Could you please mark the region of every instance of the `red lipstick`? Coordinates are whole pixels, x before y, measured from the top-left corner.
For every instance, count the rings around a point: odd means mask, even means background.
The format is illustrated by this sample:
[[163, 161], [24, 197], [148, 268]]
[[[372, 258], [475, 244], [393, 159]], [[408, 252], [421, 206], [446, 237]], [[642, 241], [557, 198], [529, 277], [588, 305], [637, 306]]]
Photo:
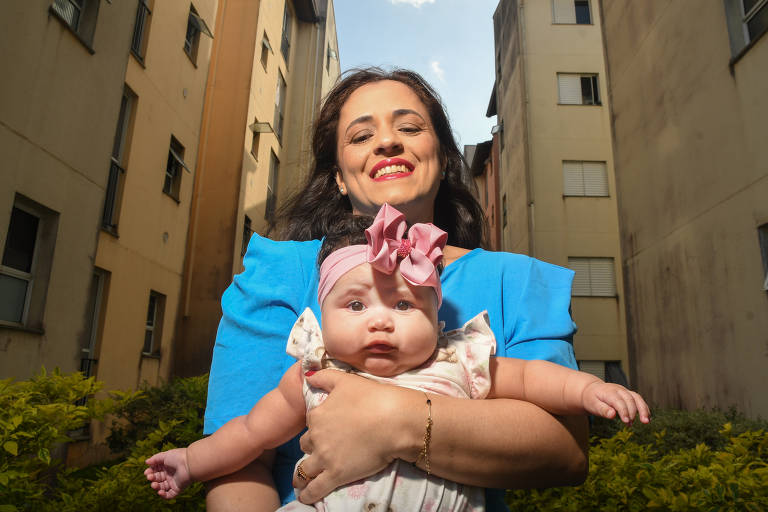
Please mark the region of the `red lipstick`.
[[[381, 181], [400, 178], [410, 175], [414, 170], [414, 166], [410, 161], [400, 158], [386, 158], [374, 165], [369, 174], [370, 177], [375, 181]], [[408, 172], [400, 172], [382, 175], [377, 178], [375, 177], [378, 171], [389, 166], [403, 166]]]

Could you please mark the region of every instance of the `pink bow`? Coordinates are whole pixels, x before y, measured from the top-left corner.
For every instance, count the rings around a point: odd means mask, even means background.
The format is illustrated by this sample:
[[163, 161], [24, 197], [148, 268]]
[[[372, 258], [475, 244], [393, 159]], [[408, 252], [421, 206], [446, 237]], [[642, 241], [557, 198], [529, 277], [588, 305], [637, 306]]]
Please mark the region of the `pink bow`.
[[417, 286], [433, 286], [437, 295], [439, 308], [442, 301], [440, 281], [436, 267], [444, 257], [442, 250], [446, 244], [448, 234], [432, 224], [416, 223], [409, 229], [407, 239], [403, 238], [407, 227], [405, 216], [386, 202], [379, 211], [372, 225], [365, 231], [368, 243], [367, 260], [376, 270], [390, 275], [398, 265], [398, 259], [402, 258], [400, 269], [402, 276], [411, 284]]
[[432, 224], [419, 223], [412, 226], [408, 232], [408, 238], [403, 238], [407, 227], [404, 215], [390, 205], [385, 203], [379, 211], [372, 224], [366, 231], [367, 245], [354, 245], [341, 248], [328, 255], [320, 268], [318, 288], [318, 301], [321, 305], [337, 280], [348, 271], [366, 262], [382, 273], [392, 274], [398, 265], [400, 259], [400, 273], [410, 284], [417, 286], [431, 286], [435, 291], [439, 308], [442, 302], [441, 283], [436, 267], [442, 258], [442, 252], [447, 240], [447, 233]]

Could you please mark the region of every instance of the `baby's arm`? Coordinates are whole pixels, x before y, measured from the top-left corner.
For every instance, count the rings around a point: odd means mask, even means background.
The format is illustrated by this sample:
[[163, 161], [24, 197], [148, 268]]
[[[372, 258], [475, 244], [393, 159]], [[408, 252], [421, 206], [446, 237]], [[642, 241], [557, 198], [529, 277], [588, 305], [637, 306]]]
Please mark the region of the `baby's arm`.
[[589, 413], [612, 419], [617, 413], [624, 423], [631, 423], [637, 414], [643, 423], [650, 422], [650, 410], [640, 395], [627, 389], [621, 385], [606, 383], [591, 374], [572, 370], [556, 364], [541, 360], [528, 361], [514, 358], [492, 357], [490, 367], [492, 383], [489, 398], [508, 398], [528, 401], [554, 414], [568, 415]]
[[193, 443], [187, 448], [174, 449], [156, 454], [145, 461], [150, 467], [145, 470], [145, 475], [160, 496], [171, 500], [194, 481], [204, 481], [228, 474], [240, 469], [259, 456], [266, 449], [276, 448], [299, 433], [305, 426], [305, 404], [302, 392], [302, 378], [300, 363], [295, 363], [283, 376], [278, 386], [263, 397], [246, 416], [233, 418], [212, 435]]

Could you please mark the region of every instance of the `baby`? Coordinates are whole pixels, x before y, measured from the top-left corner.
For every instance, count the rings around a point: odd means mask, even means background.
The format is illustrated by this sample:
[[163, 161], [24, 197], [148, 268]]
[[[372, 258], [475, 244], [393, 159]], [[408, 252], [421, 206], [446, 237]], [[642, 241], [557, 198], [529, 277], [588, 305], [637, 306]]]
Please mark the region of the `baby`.
[[[478, 399], [491, 398], [512, 398], [531, 402], [557, 415], [592, 414], [610, 418], [618, 413], [626, 424], [638, 415], [643, 423], [651, 421], [648, 407], [640, 396], [619, 385], [605, 383], [591, 375], [546, 362], [494, 357], [496, 341], [483, 311], [459, 329], [444, 334], [436, 316], [442, 297], [438, 270], [447, 234], [431, 224], [414, 224], [403, 238], [407, 227], [404, 216], [386, 203], [364, 234], [360, 231], [327, 237], [318, 258], [321, 264], [318, 297], [322, 315], [322, 332], [310, 308], [294, 323], [286, 352], [300, 360], [286, 371], [277, 388], [263, 397], [246, 416], [234, 418], [209, 437], [182, 448], [158, 453], [147, 459], [146, 477], [161, 497], [171, 500], [192, 482], [209, 480], [239, 470], [265, 451], [293, 439], [305, 426], [305, 413], [321, 403], [326, 394], [308, 385], [303, 376], [325, 368], [352, 372], [377, 381], [419, 390], [425, 392], [425, 431], [423, 447], [415, 463], [397, 460], [376, 475], [338, 488], [313, 507], [294, 501], [279, 510], [292, 510], [484, 510], [484, 490], [432, 476], [429, 460], [432, 417], [430, 394]], [[300, 460], [296, 468], [297, 478], [309, 480]]]

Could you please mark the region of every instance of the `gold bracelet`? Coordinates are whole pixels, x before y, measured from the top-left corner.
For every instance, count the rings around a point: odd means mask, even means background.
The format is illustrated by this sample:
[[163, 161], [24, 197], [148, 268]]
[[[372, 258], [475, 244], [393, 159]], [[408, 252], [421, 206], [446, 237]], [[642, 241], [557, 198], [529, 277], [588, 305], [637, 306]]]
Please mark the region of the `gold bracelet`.
[[427, 475], [431, 475], [431, 470], [429, 456], [429, 450], [431, 439], [432, 428], [433, 424], [431, 408], [431, 401], [425, 392], [426, 404], [428, 408], [428, 416], [425, 429], [422, 448], [414, 464], [415, 466], [423, 459]]

